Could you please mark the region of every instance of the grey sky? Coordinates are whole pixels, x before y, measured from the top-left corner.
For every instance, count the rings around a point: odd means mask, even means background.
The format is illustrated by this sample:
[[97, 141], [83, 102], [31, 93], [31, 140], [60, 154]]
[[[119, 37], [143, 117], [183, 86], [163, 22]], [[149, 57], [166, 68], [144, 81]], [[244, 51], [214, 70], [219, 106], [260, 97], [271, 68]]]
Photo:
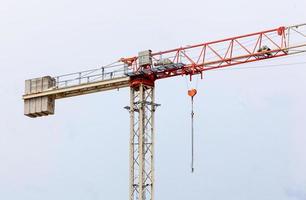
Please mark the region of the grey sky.
[[[128, 89], [100, 93], [56, 101], [56, 115], [34, 120], [23, 116], [23, 103], [21, 99], [25, 79], [47, 75], [52, 76], [94, 68], [100, 65], [107, 64], [122, 57], [136, 55], [139, 50], [150, 49], [155, 51], [273, 28], [280, 26], [306, 22], [306, 2], [301, 0], [281, 1], [245, 1], [241, 0], [227, 1], [161, 1], [79, 1], [73, 0], [34, 1], [0, 0], [0, 67], [2, 74], [0, 81], [1, 112], [0, 135], [0, 199], [11, 200], [68, 200], [128, 199], [128, 155], [129, 115], [123, 108], [129, 101]], [[156, 114], [156, 199], [259, 200], [306, 200], [306, 89], [306, 66], [296, 65], [277, 68], [265, 68], [208, 72], [199, 83], [195, 109], [196, 159], [195, 174], [190, 174], [190, 132], [189, 127], [190, 103], [186, 93], [186, 79], [181, 77], [157, 82], [156, 89], [157, 102], [162, 104]], [[305, 62], [306, 55], [244, 65], [255, 66], [299, 62]]]

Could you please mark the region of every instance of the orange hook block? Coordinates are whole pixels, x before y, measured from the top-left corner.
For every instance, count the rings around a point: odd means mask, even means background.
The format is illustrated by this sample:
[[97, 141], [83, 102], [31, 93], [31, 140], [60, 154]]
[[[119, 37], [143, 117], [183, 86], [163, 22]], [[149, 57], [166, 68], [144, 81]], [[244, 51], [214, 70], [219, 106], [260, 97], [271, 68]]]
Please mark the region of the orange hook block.
[[188, 89], [188, 94], [190, 97], [194, 97], [197, 93], [197, 90], [195, 89], [190, 89], [189, 91]]

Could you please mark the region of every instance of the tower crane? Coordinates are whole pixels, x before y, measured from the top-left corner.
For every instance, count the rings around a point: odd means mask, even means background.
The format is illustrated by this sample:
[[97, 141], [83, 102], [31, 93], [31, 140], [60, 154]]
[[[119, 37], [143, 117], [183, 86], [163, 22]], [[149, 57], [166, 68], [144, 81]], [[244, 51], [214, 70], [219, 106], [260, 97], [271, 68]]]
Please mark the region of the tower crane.
[[[189, 76], [191, 81], [194, 75], [199, 75], [202, 79], [205, 71], [229, 67], [247, 63], [276, 58], [305, 52], [306, 42], [306, 23], [292, 26], [283, 26], [276, 28], [259, 32], [208, 42], [162, 51], [158, 51], [154, 52], [149, 50], [139, 52], [137, 56], [121, 58], [109, 65], [93, 69], [54, 77], [48, 76], [26, 80], [25, 83], [25, 94], [23, 95], [24, 105], [24, 114], [32, 118], [51, 115], [54, 114], [55, 100], [65, 98], [128, 87], [130, 88], [130, 104], [125, 108], [129, 111], [130, 117], [129, 165], [129, 200], [154, 200], [154, 138], [156, 133], [154, 128], [155, 120], [154, 115], [156, 108], [159, 104], [155, 103], [155, 93], [154, 91], [155, 81], [176, 76]], [[193, 98], [196, 93], [194, 88], [187, 93]]]

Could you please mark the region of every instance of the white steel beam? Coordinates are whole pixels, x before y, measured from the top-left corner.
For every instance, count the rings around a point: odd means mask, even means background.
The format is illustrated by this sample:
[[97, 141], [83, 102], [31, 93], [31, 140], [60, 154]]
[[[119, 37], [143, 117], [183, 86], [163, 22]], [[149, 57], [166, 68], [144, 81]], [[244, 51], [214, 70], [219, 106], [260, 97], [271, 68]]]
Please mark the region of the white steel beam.
[[23, 95], [23, 100], [32, 99], [37, 97], [52, 96], [56, 99], [64, 98], [81, 95], [98, 92], [116, 89], [127, 87], [128, 87], [130, 82], [130, 78], [128, 77], [123, 77], [119, 78], [114, 78], [112, 79], [99, 81], [80, 84], [72, 86], [59, 88], [57, 87], [52, 87], [47, 90], [41, 92]]

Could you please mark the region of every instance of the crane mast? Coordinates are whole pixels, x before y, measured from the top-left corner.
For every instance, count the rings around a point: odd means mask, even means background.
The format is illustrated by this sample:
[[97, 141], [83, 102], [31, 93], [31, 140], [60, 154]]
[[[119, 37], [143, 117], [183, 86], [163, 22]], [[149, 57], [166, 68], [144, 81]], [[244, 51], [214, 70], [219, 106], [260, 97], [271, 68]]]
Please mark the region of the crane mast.
[[202, 78], [205, 71], [228, 67], [246, 63], [275, 58], [305, 52], [306, 42], [306, 24], [293, 25], [295, 26], [282, 27], [225, 39], [193, 45], [178, 48], [164, 51], [154, 52], [150, 50], [140, 52], [137, 56], [122, 58], [115, 62], [109, 65], [90, 70], [53, 77], [47, 76], [39, 78], [31, 79], [25, 81], [25, 94], [23, 95], [24, 105], [24, 114], [32, 118], [54, 114], [55, 104], [55, 100], [59, 99], [116, 89], [130, 87], [130, 105], [125, 107], [130, 112], [130, 155], [129, 164], [130, 162], [129, 200], [154, 200], [154, 139], [155, 135], [154, 124], [154, 114], [157, 106], [160, 106], [155, 103], [155, 81], [160, 79], [188, 75], [192, 80], [192, 76], [200, 74]]
[[154, 133], [155, 135], [154, 126], [154, 113], [157, 105], [154, 101], [154, 86], [141, 83], [136, 86], [130, 88], [130, 105], [129, 109], [130, 115], [130, 196], [129, 200], [140, 199], [153, 199], [154, 189]]

